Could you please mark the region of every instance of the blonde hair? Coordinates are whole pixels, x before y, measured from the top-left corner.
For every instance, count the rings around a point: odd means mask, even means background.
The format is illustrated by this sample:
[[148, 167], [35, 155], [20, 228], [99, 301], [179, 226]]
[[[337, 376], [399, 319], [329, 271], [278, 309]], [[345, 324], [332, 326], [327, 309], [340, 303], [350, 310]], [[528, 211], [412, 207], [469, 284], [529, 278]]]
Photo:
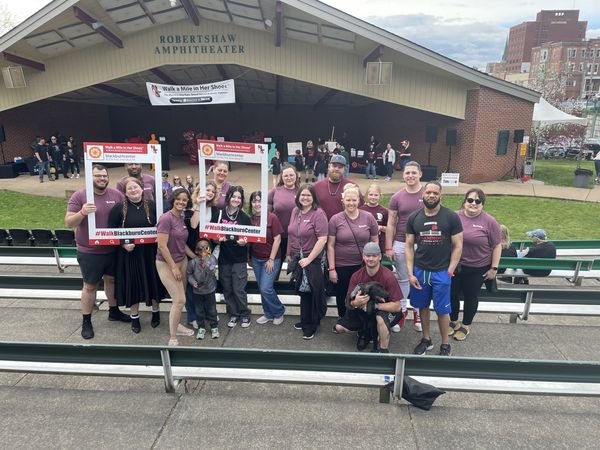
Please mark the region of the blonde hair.
[[344, 199], [346, 194], [349, 193], [355, 193], [360, 199], [360, 190], [358, 186], [354, 184], [350, 183], [344, 186], [342, 194], [342, 199]]
[[379, 183], [371, 183], [368, 187], [366, 193], [368, 194], [369, 191], [373, 190], [377, 192], [381, 197], [382, 195], [382, 193], [381, 188]]
[[501, 245], [503, 249], [508, 249], [511, 245], [511, 241], [508, 227], [503, 224], [500, 224], [501, 238]]

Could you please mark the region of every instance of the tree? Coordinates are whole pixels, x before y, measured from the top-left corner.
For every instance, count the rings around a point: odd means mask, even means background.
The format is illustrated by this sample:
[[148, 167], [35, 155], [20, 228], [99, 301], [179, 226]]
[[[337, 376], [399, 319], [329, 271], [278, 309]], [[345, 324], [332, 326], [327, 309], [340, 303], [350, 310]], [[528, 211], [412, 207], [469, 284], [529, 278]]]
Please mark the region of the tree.
[[15, 25], [16, 20], [14, 15], [9, 11], [8, 7], [4, 1], [0, 1], [0, 36], [12, 29]]

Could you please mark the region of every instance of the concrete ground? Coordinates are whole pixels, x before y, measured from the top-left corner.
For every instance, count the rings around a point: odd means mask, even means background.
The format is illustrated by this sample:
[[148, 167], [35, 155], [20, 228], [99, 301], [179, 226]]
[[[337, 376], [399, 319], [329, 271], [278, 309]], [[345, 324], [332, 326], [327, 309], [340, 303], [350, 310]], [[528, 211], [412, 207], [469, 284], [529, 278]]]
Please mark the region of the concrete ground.
[[[523, 184], [520, 180], [511, 180], [485, 183], [475, 185], [462, 183], [457, 187], [444, 187], [444, 194], [463, 194], [470, 188], [474, 186], [480, 187], [487, 195], [514, 195], [596, 202], [600, 202], [600, 187], [594, 185], [591, 189], [548, 185], [534, 180]], [[13, 179], [0, 179], [0, 189], [11, 190], [26, 193], [59, 197], [69, 196], [72, 191], [84, 187], [84, 179], [67, 179], [61, 178], [54, 182], [39, 183], [38, 177], [27, 174], [22, 174], [18, 177]], [[234, 163], [228, 177], [230, 183], [243, 185], [247, 193], [260, 189], [260, 184], [257, 166]], [[366, 179], [364, 174], [351, 174], [351, 178], [360, 185], [361, 189], [365, 191], [371, 182], [378, 182], [384, 194], [393, 194], [404, 186], [400, 173], [396, 172], [391, 182], [386, 182], [383, 177], [376, 181]], [[189, 173], [198, 181], [198, 167], [189, 165], [185, 159], [173, 159], [169, 173], [171, 182], [174, 175], [179, 175], [183, 180]], [[113, 186], [126, 173], [123, 167], [109, 169]], [[303, 181], [307, 177], [303, 175]]]

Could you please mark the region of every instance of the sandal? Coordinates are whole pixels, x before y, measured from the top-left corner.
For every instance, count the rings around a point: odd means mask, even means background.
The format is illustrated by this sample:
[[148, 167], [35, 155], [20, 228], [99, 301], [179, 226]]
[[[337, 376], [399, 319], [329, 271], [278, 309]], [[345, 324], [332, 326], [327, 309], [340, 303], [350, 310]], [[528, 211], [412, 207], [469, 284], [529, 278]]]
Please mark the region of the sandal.
[[456, 329], [453, 335], [453, 338], [458, 341], [462, 341], [466, 339], [466, 337], [470, 334], [470, 330], [467, 326], [462, 325], [457, 329]]
[[459, 326], [459, 322], [455, 322], [451, 321], [449, 322], [448, 335], [449, 336], [453, 336], [456, 331], [460, 328]]
[[179, 344], [177, 339], [176, 338], [174, 339], [170, 339], [168, 342], [168, 346], [178, 346]]
[[182, 325], [179, 325], [177, 329], [176, 335], [183, 336], [194, 336], [195, 334], [194, 330], [188, 328]]

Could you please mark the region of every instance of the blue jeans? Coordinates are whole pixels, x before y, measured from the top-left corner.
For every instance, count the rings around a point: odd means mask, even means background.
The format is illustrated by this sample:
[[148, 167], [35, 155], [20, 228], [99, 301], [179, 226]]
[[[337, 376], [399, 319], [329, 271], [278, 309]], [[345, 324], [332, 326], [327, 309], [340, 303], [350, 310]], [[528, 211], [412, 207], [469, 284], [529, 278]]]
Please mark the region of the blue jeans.
[[376, 168], [375, 163], [371, 162], [367, 162], [366, 171], [365, 175], [370, 178], [371, 176], [375, 177], [377, 176], [376, 172]]
[[197, 319], [193, 290], [192, 285], [186, 282], [186, 288], [185, 292], [186, 296], [185, 306], [187, 314], [187, 323], [191, 323]]
[[280, 317], [284, 314], [285, 309], [274, 289], [274, 282], [281, 265], [281, 258], [274, 259], [274, 269], [272, 272], [268, 273], [265, 266], [266, 260], [262, 260], [252, 257], [251, 262], [261, 295], [261, 301], [265, 318], [272, 319]]
[[39, 162], [38, 163], [38, 169], [39, 177], [40, 181], [43, 181], [44, 171], [48, 177], [49, 180], [50, 178], [50, 162], [48, 161], [41, 161]]

